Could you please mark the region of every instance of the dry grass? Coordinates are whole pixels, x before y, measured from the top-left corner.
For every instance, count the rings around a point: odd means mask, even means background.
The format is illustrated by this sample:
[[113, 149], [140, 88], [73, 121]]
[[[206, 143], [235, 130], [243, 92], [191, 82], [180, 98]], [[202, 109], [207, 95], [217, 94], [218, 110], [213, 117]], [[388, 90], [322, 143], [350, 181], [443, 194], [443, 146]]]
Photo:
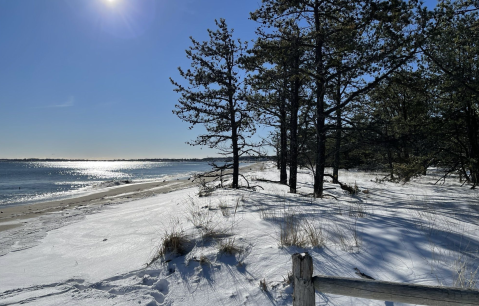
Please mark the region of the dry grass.
[[224, 238], [230, 236], [231, 236], [231, 230], [230, 228], [225, 226], [224, 224], [218, 222], [216, 223], [211, 223], [207, 226], [200, 229], [202, 239], [217, 239]]
[[350, 205], [349, 208], [349, 216], [352, 217], [357, 218], [361, 218], [366, 217], [366, 211], [364, 207], [365, 206], [360, 203], [356, 203], [355, 205]]
[[231, 209], [225, 202], [221, 201], [220, 202], [218, 206], [221, 212], [224, 217], [229, 217], [231, 214]]
[[288, 285], [291, 284], [293, 284], [293, 275], [292, 271], [289, 271], [286, 276], [283, 276], [283, 282]]
[[[231, 235], [231, 232], [234, 225], [229, 226], [225, 223], [224, 219], [219, 216], [217, 210], [211, 210], [210, 205], [206, 205], [202, 206], [197, 204], [193, 198], [190, 198], [188, 209], [187, 218], [200, 232], [203, 239], [212, 239], [223, 238]], [[230, 216], [230, 208], [220, 202], [220, 210], [224, 216]]]
[[321, 226], [316, 226], [310, 221], [304, 218], [304, 222], [302, 227], [305, 233], [305, 237], [306, 239], [312, 247], [317, 247], [319, 248], [324, 246], [326, 241], [325, 237], [322, 230]]
[[208, 209], [210, 205], [201, 206], [196, 203], [195, 199], [189, 197], [187, 212], [187, 220], [193, 224], [196, 228], [200, 228], [207, 227], [209, 223], [213, 221], [214, 216], [214, 212], [212, 212]]
[[242, 251], [242, 248], [235, 243], [235, 238], [233, 237], [234, 238], [229, 238], [222, 240], [218, 242], [218, 248], [220, 253], [228, 254], [233, 255]]
[[259, 285], [261, 289], [261, 290], [266, 291], [268, 291], [267, 285], [265, 279], [262, 280], [261, 279]]
[[314, 247], [324, 247], [326, 240], [321, 227], [316, 225], [312, 221], [305, 218], [300, 218], [297, 214], [292, 211], [283, 211], [280, 220], [279, 218], [280, 225], [279, 244], [281, 247], [288, 246], [292, 246], [305, 247], [309, 246]]
[[299, 218], [294, 213], [290, 212], [284, 212], [280, 226], [280, 238], [279, 242], [281, 247], [288, 246], [294, 246], [305, 247], [307, 244], [307, 240], [303, 231], [301, 227]]
[[189, 241], [184, 231], [174, 231], [168, 232], [167, 230], [164, 237], [160, 248], [159, 255], [162, 256], [166, 255], [167, 253], [171, 253], [179, 255], [184, 255], [186, 250], [186, 246]]
[[[210, 205], [198, 205], [194, 199], [190, 197], [187, 213], [187, 220], [193, 224], [200, 232], [203, 239], [215, 239], [230, 236], [233, 229], [236, 224], [235, 219], [231, 224], [227, 224], [224, 218], [219, 215], [218, 210], [212, 210]], [[231, 209], [224, 201], [220, 201], [219, 210], [223, 216], [229, 217], [231, 214]]]
[[147, 265], [149, 265], [161, 258], [166, 259], [167, 255], [180, 256], [186, 254], [190, 245], [190, 241], [188, 236], [185, 231], [181, 227], [178, 219], [174, 219], [170, 221], [170, 229], [166, 229], [161, 239], [160, 245], [158, 249], [152, 259]]
[[358, 251], [362, 244], [362, 241], [358, 230], [357, 223], [357, 218], [351, 223], [347, 224], [345, 227], [341, 227], [336, 224], [334, 228], [334, 232], [338, 238], [338, 243], [340, 247], [343, 251], [349, 252], [353, 252]]
[[[455, 247], [456, 251], [446, 250], [442, 249], [433, 243], [430, 244], [431, 257], [427, 260], [430, 267], [431, 273], [435, 276], [437, 281], [440, 285], [448, 287], [451, 286], [466, 289], [479, 289], [479, 264], [477, 264], [477, 251], [472, 253], [467, 251], [467, 246], [466, 248], [459, 246]], [[451, 271], [451, 276], [447, 278], [442, 277], [440, 271], [445, 269]]]
[[479, 268], [478, 264], [475, 268], [470, 262], [469, 258], [462, 254], [461, 253], [454, 262], [453, 266], [453, 270], [455, 275], [454, 280], [454, 287], [459, 287], [465, 289], [477, 289], [479, 274], [478, 276]]
[[206, 197], [212, 194], [217, 188], [217, 186], [211, 183], [205, 182], [207, 181], [203, 178], [197, 178], [196, 180], [198, 183], [198, 196], [201, 197]]
[[211, 263], [209, 259], [203, 254], [201, 254], [198, 258], [196, 257], [191, 258], [190, 260], [195, 261], [202, 265], [206, 264], [210, 264]]

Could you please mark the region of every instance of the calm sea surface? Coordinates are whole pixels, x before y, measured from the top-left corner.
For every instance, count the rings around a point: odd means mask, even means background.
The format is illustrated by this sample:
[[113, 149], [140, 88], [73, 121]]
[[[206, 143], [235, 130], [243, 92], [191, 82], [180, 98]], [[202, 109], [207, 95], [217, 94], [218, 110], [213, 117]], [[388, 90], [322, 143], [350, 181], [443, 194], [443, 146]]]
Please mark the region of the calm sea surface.
[[98, 191], [113, 185], [117, 182], [128, 180], [137, 183], [164, 179], [168, 180], [187, 177], [195, 173], [208, 171], [212, 168], [205, 162], [147, 162], [125, 161], [63, 161], [59, 162], [0, 162], [0, 207], [13, 206], [38, 202], [62, 199]]

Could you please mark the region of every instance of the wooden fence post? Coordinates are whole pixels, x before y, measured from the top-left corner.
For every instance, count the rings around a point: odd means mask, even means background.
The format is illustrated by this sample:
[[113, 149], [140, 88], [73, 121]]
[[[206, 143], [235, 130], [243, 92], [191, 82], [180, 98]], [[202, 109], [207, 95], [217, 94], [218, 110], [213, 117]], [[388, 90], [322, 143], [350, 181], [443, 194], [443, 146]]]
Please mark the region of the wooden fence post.
[[313, 264], [311, 256], [307, 253], [297, 253], [292, 255], [293, 287], [294, 288], [293, 295], [293, 306], [315, 306], [315, 291], [312, 280], [313, 268]]

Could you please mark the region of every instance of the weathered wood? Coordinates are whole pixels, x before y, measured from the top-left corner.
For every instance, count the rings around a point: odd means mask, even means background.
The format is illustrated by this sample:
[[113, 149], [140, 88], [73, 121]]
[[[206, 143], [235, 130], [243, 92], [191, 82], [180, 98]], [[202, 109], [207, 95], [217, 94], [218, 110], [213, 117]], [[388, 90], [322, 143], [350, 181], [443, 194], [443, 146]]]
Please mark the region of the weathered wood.
[[479, 290], [462, 289], [410, 284], [360, 279], [326, 276], [314, 276], [313, 279], [314, 288], [322, 293], [326, 293], [385, 301], [408, 303], [425, 305], [444, 306], [471, 305], [479, 305]]
[[294, 289], [293, 294], [293, 306], [315, 306], [315, 293], [313, 283], [312, 284], [313, 265], [311, 256], [307, 253], [297, 253], [292, 255], [293, 269], [293, 285]]

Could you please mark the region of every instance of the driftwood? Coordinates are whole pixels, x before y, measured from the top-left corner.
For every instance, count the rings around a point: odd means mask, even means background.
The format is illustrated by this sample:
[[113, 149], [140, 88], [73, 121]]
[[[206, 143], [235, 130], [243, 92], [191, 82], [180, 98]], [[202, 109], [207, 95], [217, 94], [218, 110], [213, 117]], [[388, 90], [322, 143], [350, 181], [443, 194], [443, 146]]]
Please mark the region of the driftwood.
[[264, 182], [273, 183], [279, 184], [287, 186], [289, 186], [288, 184], [284, 184], [279, 181], [267, 180], [268, 179], [257, 178], [256, 181]]
[[[199, 179], [202, 185], [206, 183], [205, 178], [213, 178], [208, 182], [214, 182], [220, 180], [220, 188], [223, 188], [224, 176], [232, 176], [234, 173], [225, 171], [233, 169], [233, 164], [226, 164], [222, 166], [217, 165], [217, 164], [213, 162], [208, 164], [215, 168], [208, 172], [203, 173], [195, 175], [192, 181]], [[238, 188], [244, 188], [249, 189], [256, 190], [256, 188], [260, 188], [264, 190], [262, 186], [256, 185], [251, 185], [246, 177], [240, 173], [238, 174], [244, 179], [247, 184], [245, 187], [241, 186]]]

